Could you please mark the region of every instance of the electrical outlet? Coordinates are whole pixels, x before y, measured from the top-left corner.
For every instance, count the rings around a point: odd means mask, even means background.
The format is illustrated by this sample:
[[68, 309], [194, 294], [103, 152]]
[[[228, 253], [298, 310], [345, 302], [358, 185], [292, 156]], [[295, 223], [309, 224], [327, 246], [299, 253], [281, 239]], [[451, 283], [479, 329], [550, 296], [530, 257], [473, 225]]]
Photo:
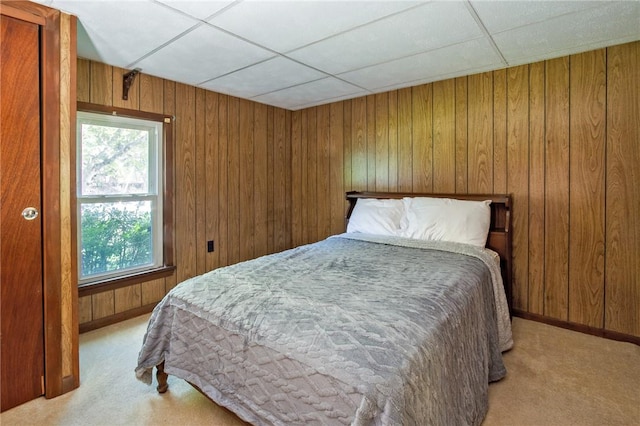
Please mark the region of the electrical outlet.
[[208, 242], [207, 240], [207, 251], [209, 252], [213, 252], [214, 250], [214, 242], [213, 240], [209, 240]]

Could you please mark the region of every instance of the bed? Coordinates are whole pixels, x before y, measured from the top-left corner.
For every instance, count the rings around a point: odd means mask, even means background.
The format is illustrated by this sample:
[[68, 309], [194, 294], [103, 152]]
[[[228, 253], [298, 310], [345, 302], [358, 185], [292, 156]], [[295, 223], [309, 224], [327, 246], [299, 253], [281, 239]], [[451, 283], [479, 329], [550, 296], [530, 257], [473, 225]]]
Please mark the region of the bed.
[[[488, 407], [488, 383], [503, 378], [506, 373], [501, 354], [512, 346], [509, 311], [511, 258], [510, 197], [506, 195], [467, 195], [348, 192], [347, 232], [314, 243], [212, 271], [179, 284], [159, 303], [152, 313], [139, 356], [136, 377], [151, 385], [153, 368], [157, 368], [158, 392], [167, 391], [167, 373], [187, 381], [212, 400], [234, 412], [245, 421], [258, 425], [321, 424], [387, 425], [434, 424], [481, 424]], [[478, 234], [465, 214], [475, 214], [479, 208], [484, 221]], [[441, 229], [443, 217], [461, 227]], [[430, 224], [422, 220], [427, 216], [434, 220]], [[463, 243], [455, 239], [464, 234]]]

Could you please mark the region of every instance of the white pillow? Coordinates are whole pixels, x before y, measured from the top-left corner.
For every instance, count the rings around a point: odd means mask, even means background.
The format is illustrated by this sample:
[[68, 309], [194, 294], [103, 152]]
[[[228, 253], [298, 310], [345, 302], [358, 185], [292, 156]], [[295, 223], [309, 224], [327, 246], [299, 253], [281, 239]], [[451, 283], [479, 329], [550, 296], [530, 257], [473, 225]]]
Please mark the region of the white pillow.
[[443, 198], [418, 197], [414, 198], [404, 198], [405, 208], [405, 215], [402, 220], [400, 236], [417, 239], [455, 242], [469, 244], [481, 247], [485, 247], [490, 225], [490, 200], [482, 201], [474, 201]]
[[400, 199], [372, 199], [362, 198], [357, 201], [347, 225], [347, 233], [364, 233], [382, 235], [390, 235], [395, 236], [399, 235], [400, 229], [400, 222], [404, 213], [404, 202]]

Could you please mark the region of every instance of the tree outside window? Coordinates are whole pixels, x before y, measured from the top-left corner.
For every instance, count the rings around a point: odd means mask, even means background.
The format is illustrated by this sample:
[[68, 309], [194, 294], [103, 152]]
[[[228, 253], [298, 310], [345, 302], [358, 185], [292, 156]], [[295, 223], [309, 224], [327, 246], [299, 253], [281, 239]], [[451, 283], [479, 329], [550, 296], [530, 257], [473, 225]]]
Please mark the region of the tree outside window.
[[77, 121], [78, 152], [77, 157], [77, 182], [79, 281], [81, 285], [165, 266], [163, 254], [163, 122], [80, 111]]

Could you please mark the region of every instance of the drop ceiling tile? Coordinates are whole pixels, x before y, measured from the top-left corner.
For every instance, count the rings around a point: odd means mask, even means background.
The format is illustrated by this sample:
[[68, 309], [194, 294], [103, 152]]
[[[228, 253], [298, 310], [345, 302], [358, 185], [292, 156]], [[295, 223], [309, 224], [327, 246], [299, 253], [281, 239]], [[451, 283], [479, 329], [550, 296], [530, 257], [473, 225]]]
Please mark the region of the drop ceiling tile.
[[401, 86], [408, 82], [419, 81], [433, 81], [444, 75], [455, 73], [463, 74], [470, 70], [478, 69], [499, 68], [503, 67], [501, 60], [489, 42], [484, 39], [476, 39], [470, 41], [373, 66], [338, 75], [343, 79], [368, 90], [374, 91], [382, 87]]
[[212, 24], [273, 50], [283, 53], [330, 36], [416, 5], [422, 3], [415, 1], [344, 1], [247, 1], [237, 4], [210, 20]]
[[[148, 1], [125, 1], [121, 0], [105, 1], [84, 1], [54, 0], [50, 6], [77, 16], [89, 39], [82, 42], [93, 47], [93, 55], [98, 54], [98, 58], [90, 58], [112, 65], [124, 67], [179, 35], [199, 22], [194, 19], [171, 10], [159, 4]], [[83, 50], [79, 50], [79, 55], [83, 56]]]
[[[82, 22], [77, 22], [77, 55], [82, 58], [100, 62], [104, 62], [102, 61], [101, 56], [96, 47], [89, 36]], [[124, 64], [120, 66], [127, 66]]]
[[233, 0], [201, 0], [197, 1], [187, 0], [155, 0], [169, 6], [172, 8], [179, 10], [198, 19], [203, 20], [210, 17], [215, 13], [219, 11], [233, 2]]
[[[640, 1], [546, 1], [530, 0], [508, 1], [463, 0], [430, 2], [426, 1], [278, 0], [35, 0], [78, 17], [78, 55], [83, 57], [123, 68], [142, 67], [145, 73], [192, 85], [205, 84], [209, 88], [292, 109], [296, 109], [381, 91], [551, 58], [632, 41], [640, 40]], [[478, 22], [471, 26], [469, 16], [475, 16], [490, 33], [495, 43], [476, 34]], [[319, 69], [340, 72], [338, 79], [323, 77]], [[276, 50], [292, 56], [293, 62], [278, 56]], [[203, 21], [208, 19], [225, 30], [219, 31]], [[308, 66], [292, 64], [309, 60]], [[459, 13], [464, 7], [469, 15]]]
[[339, 96], [335, 97], [307, 103], [304, 104], [294, 105], [288, 108], [293, 111], [312, 107], [326, 104], [340, 101], [348, 99], [352, 99], [364, 96], [371, 94], [369, 91], [363, 91], [347, 95]]
[[233, 95], [238, 97], [249, 98], [319, 79], [326, 77], [326, 74], [279, 56], [261, 63], [251, 66], [212, 80], [201, 85], [202, 87], [219, 92]]
[[471, 0], [471, 4], [482, 21], [486, 29], [492, 34], [527, 25], [544, 21], [559, 16], [597, 7], [607, 3], [606, 1], [546, 1], [534, 0], [500, 1]]
[[333, 77], [329, 77], [322, 79], [262, 95], [252, 98], [255, 101], [285, 108], [292, 109], [304, 104], [310, 104], [316, 102], [320, 103], [325, 100], [343, 96], [355, 96], [360, 93], [363, 93], [363, 89], [357, 87]]
[[438, 81], [446, 80], [458, 77], [472, 75], [498, 69], [499, 68], [492, 64], [470, 68], [463, 70], [440, 74], [434, 77], [416, 79], [418, 80], [405, 81], [401, 83], [380, 87], [372, 91], [374, 93], [382, 93], [408, 87], [416, 86], [433, 82]]
[[557, 17], [546, 21], [503, 32], [493, 36], [494, 41], [509, 64], [523, 63], [545, 58], [551, 58], [640, 39], [640, 2], [608, 2], [603, 6]]
[[133, 65], [142, 68], [143, 72], [154, 74], [146, 69], [158, 71], [155, 75], [189, 84], [196, 85], [211, 79], [267, 59], [275, 55], [271, 52], [263, 49], [204, 24], [175, 41]]
[[289, 56], [332, 74], [340, 73], [380, 63], [476, 38], [482, 37], [483, 33], [463, 2], [433, 2], [377, 21], [319, 42], [287, 54]]

